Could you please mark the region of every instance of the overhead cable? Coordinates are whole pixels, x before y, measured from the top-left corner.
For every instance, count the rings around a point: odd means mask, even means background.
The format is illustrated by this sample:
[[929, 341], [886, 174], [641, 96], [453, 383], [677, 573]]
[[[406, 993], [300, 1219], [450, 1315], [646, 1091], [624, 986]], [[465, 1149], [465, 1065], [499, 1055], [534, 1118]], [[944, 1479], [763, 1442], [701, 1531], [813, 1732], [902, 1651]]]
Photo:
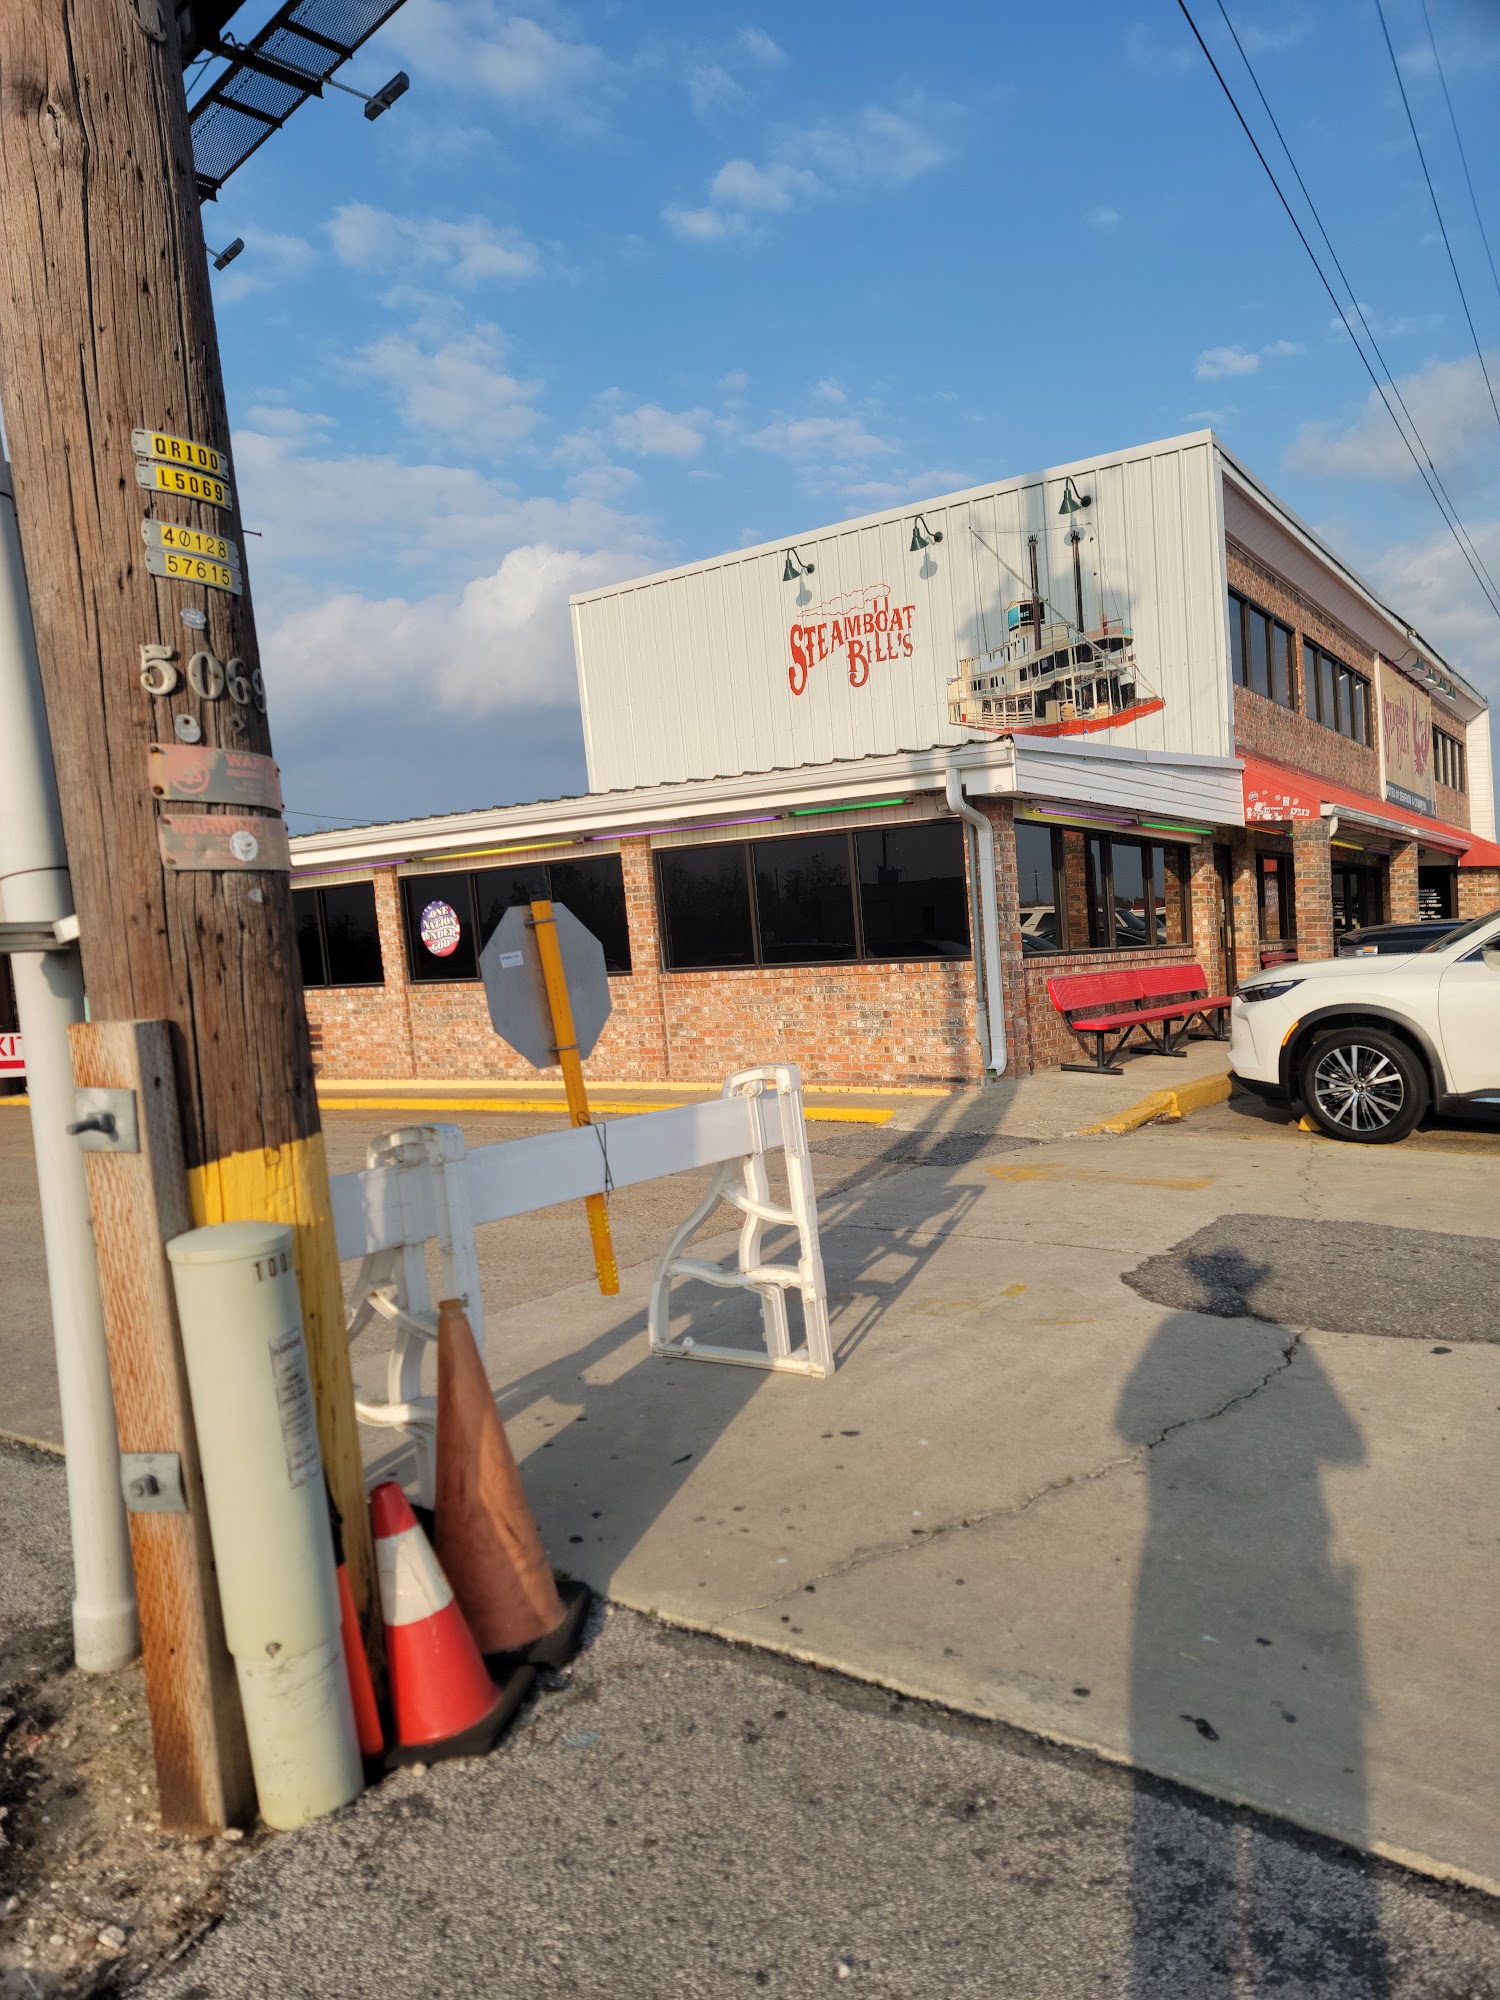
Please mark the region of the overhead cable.
[[1497, 424], [1500, 425], [1500, 409], [1478, 337], [1461, 277], [1420, 139], [1386, 21], [1382, 0], [1374, 0], [1388, 52], [1435, 214]]
[[1445, 99], [1476, 222], [1497, 291], [1500, 295], [1500, 277], [1482, 218], [1452, 102], [1427, 9], [1426, 0], [1422, 0], [1422, 9], [1435, 64]]
[[1489, 583], [1464, 541], [1457, 518], [1450, 513], [1400, 421], [1381, 380], [1375, 372], [1317, 256], [1223, 74], [1208, 47], [1185, 0], [1178, 0], [1179, 8], [1254, 151], [1353, 344], [1368, 375], [1386, 407], [1416, 467], [1492, 610], [1500, 617], [1500, 593]]
[[[1365, 335], [1441, 496], [1451, 526], [1456, 524], [1493, 595], [1500, 596], [1500, 592], [1471, 535], [1462, 522], [1390, 366], [1385, 357], [1353, 285], [1344, 268], [1314, 200], [1225, 5], [1223, 0], [1217, 0], [1220, 12], [1262, 106], [1284, 154]], [[1345, 319], [1344, 326], [1354, 340], [1353, 330]]]

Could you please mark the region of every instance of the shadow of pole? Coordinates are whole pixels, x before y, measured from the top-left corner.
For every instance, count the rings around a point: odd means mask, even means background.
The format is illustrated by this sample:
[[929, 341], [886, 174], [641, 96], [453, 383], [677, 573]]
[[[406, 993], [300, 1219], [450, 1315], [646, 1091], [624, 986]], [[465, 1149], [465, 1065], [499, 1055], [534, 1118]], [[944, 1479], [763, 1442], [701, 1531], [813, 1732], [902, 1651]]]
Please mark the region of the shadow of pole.
[[[1367, 1701], [1353, 1572], [1334, 1555], [1322, 1469], [1364, 1462], [1362, 1434], [1309, 1349], [1293, 1333], [1182, 1312], [1165, 1319], [1124, 1386], [1115, 1419], [1120, 1433], [1145, 1451], [1148, 1516], [1135, 1597], [1130, 1684], [1132, 1757], [1141, 1770], [1169, 1775], [1221, 1794], [1298, 1801], [1357, 1848], [1368, 1825], [1363, 1728]], [[1308, 1912], [1308, 1922], [1290, 1925], [1281, 1847], [1230, 1811], [1206, 1807], [1192, 1844], [1180, 1841], [1181, 1803], [1150, 1778], [1140, 1778], [1133, 1805], [1131, 1868], [1133, 1951], [1130, 1993], [1138, 2000], [1299, 1992], [1351, 2000], [1381, 2000], [1391, 1989], [1375, 1880], [1356, 1865], [1342, 1880], [1339, 1912]], [[1266, 1375], [1201, 1418], [1180, 1415], [1195, 1380], [1221, 1381], [1224, 1343], [1264, 1341]], [[1229, 1278], [1250, 1297], [1267, 1270], [1240, 1256], [1227, 1274], [1222, 1254], [1187, 1262], [1205, 1292]]]

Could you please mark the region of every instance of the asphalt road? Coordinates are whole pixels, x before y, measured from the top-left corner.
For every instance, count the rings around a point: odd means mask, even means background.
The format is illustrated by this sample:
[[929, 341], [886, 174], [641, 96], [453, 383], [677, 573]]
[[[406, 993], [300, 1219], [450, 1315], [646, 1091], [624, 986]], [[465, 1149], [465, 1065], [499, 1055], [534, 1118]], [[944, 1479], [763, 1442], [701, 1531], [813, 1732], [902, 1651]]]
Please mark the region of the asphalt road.
[[1259, 1818], [1010, 1732], [615, 1611], [562, 1689], [544, 1694], [494, 1758], [400, 1775], [336, 1818], [259, 1849], [233, 1873], [224, 1920], [177, 1964], [138, 1990], [150, 2000], [293, 2000], [336, 1993], [586, 2000], [765, 1993], [795, 2000], [833, 1989], [897, 2000], [1076, 2000], [1082, 1995], [1188, 2000], [1267, 1994], [1305, 2000], [1485, 2000], [1500, 1993], [1500, 1911], [1482, 1897], [1425, 1882]]

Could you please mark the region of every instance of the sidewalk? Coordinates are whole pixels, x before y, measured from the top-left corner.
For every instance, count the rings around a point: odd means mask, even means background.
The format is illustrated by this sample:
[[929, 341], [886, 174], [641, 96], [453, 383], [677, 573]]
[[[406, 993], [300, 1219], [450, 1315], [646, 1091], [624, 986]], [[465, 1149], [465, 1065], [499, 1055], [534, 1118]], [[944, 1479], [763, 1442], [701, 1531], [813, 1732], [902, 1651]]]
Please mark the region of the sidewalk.
[[[1274, 1256], [1278, 1224], [1390, 1215], [1408, 1230], [1478, 1229], [1497, 1236], [1490, 1161], [1283, 1142], [1267, 1147], [1239, 1131], [1192, 1140], [1192, 1121], [1119, 1138], [1004, 1145], [1017, 1117], [1042, 1122], [1023, 1085], [1002, 1112], [995, 1147], [966, 1165], [889, 1168], [836, 1185], [829, 1161], [818, 1165], [839, 1372], [828, 1384], [646, 1358], [643, 1313], [650, 1265], [625, 1269], [617, 1301], [581, 1283], [506, 1309], [506, 1245], [485, 1244], [491, 1371], [553, 1557], [624, 1604], [1074, 1743], [1420, 1867], [1500, 1888], [1500, 1744], [1474, 1718], [1500, 1646], [1490, 1562], [1500, 1511], [1490, 1472], [1500, 1348], [1434, 1345], [1418, 1311], [1410, 1339], [1163, 1310], [1120, 1282], [1122, 1273], [1225, 1216], [1246, 1216]], [[719, 1340], [750, 1302], [692, 1288], [679, 1299]]]

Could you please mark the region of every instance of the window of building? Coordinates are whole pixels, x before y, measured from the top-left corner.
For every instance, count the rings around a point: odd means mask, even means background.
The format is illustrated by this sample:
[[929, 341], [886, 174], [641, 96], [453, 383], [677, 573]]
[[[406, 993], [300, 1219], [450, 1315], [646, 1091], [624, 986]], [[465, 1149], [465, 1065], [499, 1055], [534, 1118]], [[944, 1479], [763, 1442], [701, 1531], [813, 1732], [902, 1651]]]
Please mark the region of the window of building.
[[478, 979], [480, 954], [509, 907], [543, 899], [561, 903], [601, 941], [610, 974], [629, 974], [631, 964], [622, 868], [618, 854], [514, 867], [444, 872], [404, 877], [402, 884], [409, 966], [412, 980], [427, 983]]
[[1059, 830], [1018, 819], [1015, 826], [1022, 945], [1025, 956], [1044, 955], [1065, 948], [1063, 877], [1060, 852], [1062, 837]]
[[373, 882], [359, 882], [324, 888], [293, 889], [293, 906], [295, 930], [304, 988], [382, 984], [384, 979]]
[[1440, 728], [1433, 728], [1434, 765], [1437, 782], [1460, 793], [1466, 791], [1466, 759], [1464, 742]]
[[1228, 592], [1228, 615], [1233, 676], [1236, 683], [1293, 710], [1298, 707], [1293, 664], [1293, 631], [1234, 590]]
[[1090, 947], [1094, 949], [1124, 949], [1185, 942], [1188, 932], [1187, 889], [1189, 866], [1185, 848], [1092, 834], [1085, 840], [1085, 875]]
[[657, 857], [665, 964], [676, 970], [968, 956], [969, 942], [962, 828], [954, 821], [658, 850]]
[[1258, 852], [1256, 856], [1257, 897], [1260, 921], [1260, 934], [1263, 945], [1295, 940], [1295, 901], [1292, 862], [1289, 856]]
[[1304, 669], [1308, 692], [1308, 710], [1325, 726], [1366, 747], [1373, 744], [1373, 711], [1370, 681], [1365, 675], [1345, 665], [1312, 642], [1304, 640]]
[[1451, 864], [1419, 865], [1418, 876], [1418, 916], [1423, 920], [1457, 919], [1457, 868]]

